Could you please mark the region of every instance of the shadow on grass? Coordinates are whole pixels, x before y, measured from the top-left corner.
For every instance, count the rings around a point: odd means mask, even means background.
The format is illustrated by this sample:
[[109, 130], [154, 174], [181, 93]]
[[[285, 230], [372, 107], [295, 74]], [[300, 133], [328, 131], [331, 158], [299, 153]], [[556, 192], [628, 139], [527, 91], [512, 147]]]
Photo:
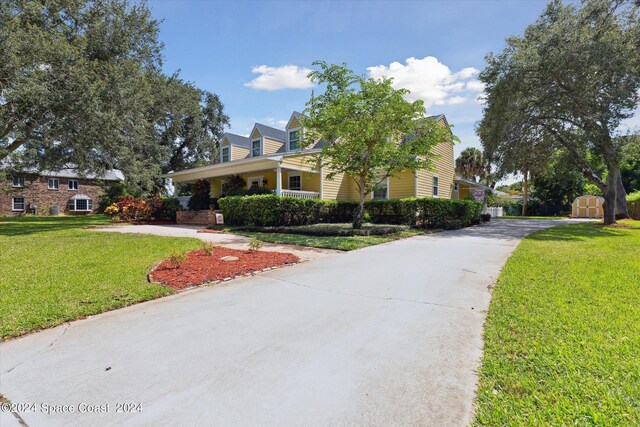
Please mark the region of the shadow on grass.
[[109, 219], [102, 215], [85, 215], [83, 216], [35, 217], [37, 216], [9, 217], [0, 218], [0, 237], [5, 236], [24, 236], [33, 234], [74, 229], [91, 226], [110, 224]]
[[577, 224], [567, 225], [541, 230], [528, 236], [528, 240], [545, 241], [576, 241], [583, 240], [583, 241], [603, 238], [620, 237], [633, 237], [628, 233], [639, 233], [640, 229], [636, 228], [624, 228], [606, 227], [596, 223]]

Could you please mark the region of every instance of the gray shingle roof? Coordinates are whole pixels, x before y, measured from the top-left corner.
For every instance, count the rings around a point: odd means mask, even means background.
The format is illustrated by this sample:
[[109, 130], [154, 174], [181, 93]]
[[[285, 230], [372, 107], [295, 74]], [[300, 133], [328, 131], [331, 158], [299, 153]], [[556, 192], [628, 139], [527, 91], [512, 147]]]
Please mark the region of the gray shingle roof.
[[255, 126], [258, 130], [262, 136], [282, 142], [286, 142], [287, 136], [286, 132], [269, 126], [258, 123], [256, 123]]
[[[68, 164], [66, 168], [62, 168], [58, 170], [38, 170], [38, 168], [32, 167], [24, 168], [14, 171], [25, 174], [32, 174], [51, 177], [72, 178], [78, 178], [95, 179], [111, 181], [124, 181], [125, 177], [122, 171], [115, 169], [106, 170], [104, 173], [98, 174], [89, 172], [83, 175], [79, 173], [75, 165]], [[10, 170], [14, 170], [14, 167], [8, 162], [4, 162], [0, 166], [5, 169]]]
[[240, 135], [229, 133], [228, 132], [224, 134], [223, 138], [226, 138], [229, 142], [230, 144], [240, 146], [247, 148], [251, 147], [250, 146], [250, 138], [246, 137]]

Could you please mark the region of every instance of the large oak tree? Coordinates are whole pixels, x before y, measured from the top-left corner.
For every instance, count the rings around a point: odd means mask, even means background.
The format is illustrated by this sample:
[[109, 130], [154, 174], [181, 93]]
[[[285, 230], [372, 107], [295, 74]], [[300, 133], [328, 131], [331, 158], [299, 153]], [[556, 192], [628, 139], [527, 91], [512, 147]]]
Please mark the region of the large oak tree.
[[[586, 0], [580, 5], [563, 3], [559, 0], [550, 3], [537, 21], [526, 29], [524, 36], [508, 38], [506, 49], [497, 55], [489, 54], [487, 58], [488, 66], [481, 74], [481, 80], [486, 84], [487, 104], [477, 131], [487, 150], [515, 164], [521, 163], [524, 155], [532, 157], [535, 162], [544, 157], [535, 154], [563, 149], [586, 178], [599, 187], [605, 196], [605, 224], [614, 223], [616, 216], [626, 216], [625, 194], [620, 174], [621, 147], [616, 136], [621, 120], [631, 117], [640, 100], [640, 29], [637, 3], [623, 0]], [[606, 167], [606, 181], [588, 164], [590, 156], [601, 158]]]

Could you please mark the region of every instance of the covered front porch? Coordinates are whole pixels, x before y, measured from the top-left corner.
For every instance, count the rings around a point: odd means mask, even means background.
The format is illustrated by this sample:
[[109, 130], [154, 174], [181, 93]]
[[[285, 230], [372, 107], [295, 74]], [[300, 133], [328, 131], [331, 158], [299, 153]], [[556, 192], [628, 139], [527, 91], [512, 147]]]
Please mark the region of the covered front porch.
[[268, 156], [270, 157], [253, 158], [227, 163], [223, 163], [169, 174], [165, 176], [177, 183], [193, 183], [202, 179], [210, 180], [211, 198], [218, 198], [223, 196], [223, 184], [230, 176], [237, 175], [242, 177], [246, 183], [246, 188], [265, 188], [271, 190], [275, 195], [311, 199], [322, 198], [322, 184], [320, 171], [311, 167], [303, 162], [283, 161], [283, 156]]

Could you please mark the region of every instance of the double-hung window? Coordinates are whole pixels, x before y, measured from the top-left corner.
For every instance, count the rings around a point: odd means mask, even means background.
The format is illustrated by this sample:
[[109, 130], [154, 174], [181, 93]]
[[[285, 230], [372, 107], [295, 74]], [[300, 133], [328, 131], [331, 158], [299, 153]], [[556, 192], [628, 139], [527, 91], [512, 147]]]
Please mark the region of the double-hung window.
[[230, 147], [228, 146], [224, 147], [222, 147], [221, 154], [221, 162], [229, 162], [230, 160]]
[[13, 197], [12, 200], [12, 210], [15, 211], [24, 211], [25, 209], [25, 198], [23, 197]]
[[48, 181], [48, 189], [53, 189], [57, 190], [59, 187], [59, 180], [54, 178], [49, 178]]
[[301, 175], [297, 174], [299, 175], [289, 175], [288, 178], [288, 189], [291, 190], [297, 191], [301, 191]]
[[433, 179], [433, 194], [432, 192], [433, 197], [438, 197], [438, 194], [439, 180], [437, 176], [434, 176]]
[[12, 183], [13, 187], [24, 187], [24, 177], [20, 176], [15, 176], [14, 178], [13, 176], [13, 181]]
[[71, 190], [78, 190], [78, 180], [69, 180], [68, 183], [68, 189]]
[[297, 150], [299, 148], [300, 142], [300, 131], [299, 129], [297, 130], [293, 130], [289, 132], [289, 151]]
[[380, 183], [375, 186], [373, 193], [373, 199], [376, 200], [384, 200], [388, 199], [388, 178], [384, 178]]
[[259, 139], [255, 139], [257, 140], [252, 140], [252, 157], [256, 157], [261, 155], [261, 140]]

